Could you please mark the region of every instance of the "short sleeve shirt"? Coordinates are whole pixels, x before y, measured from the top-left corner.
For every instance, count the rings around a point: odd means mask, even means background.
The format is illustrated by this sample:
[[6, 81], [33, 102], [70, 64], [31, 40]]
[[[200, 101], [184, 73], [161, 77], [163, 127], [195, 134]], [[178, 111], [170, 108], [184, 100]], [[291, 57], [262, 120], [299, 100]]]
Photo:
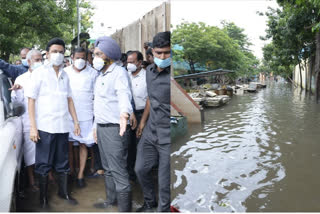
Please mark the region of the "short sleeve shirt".
[[26, 96], [36, 100], [36, 121], [38, 130], [39, 130], [54, 134], [55, 133], [67, 133], [71, 131], [70, 128], [68, 104], [68, 97], [72, 97], [72, 92], [71, 90], [68, 76], [65, 72], [61, 66], [57, 77], [57, 75], [50, 63], [40, 67], [32, 72], [31, 78], [31, 82], [30, 86], [26, 92]]

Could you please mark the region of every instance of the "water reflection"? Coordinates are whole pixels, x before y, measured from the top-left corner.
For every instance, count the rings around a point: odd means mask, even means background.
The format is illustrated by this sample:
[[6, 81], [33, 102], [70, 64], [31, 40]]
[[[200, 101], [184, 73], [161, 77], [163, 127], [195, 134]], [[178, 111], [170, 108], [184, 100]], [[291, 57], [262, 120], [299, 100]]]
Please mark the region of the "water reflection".
[[[310, 127], [314, 131], [320, 128], [318, 105], [313, 104], [312, 100], [307, 99], [305, 95], [295, 95], [300, 92], [283, 83], [270, 85], [256, 94], [247, 94], [242, 96], [234, 97], [228, 105], [219, 109], [212, 109], [205, 112], [206, 121], [203, 126], [197, 126], [189, 127], [189, 135], [173, 142], [172, 163], [172, 173], [173, 205], [179, 207], [181, 211], [202, 212], [233, 212], [256, 211], [281, 211], [282, 204], [273, 200], [270, 196], [288, 189], [287, 182], [295, 186], [292, 168], [295, 163], [288, 163], [286, 159], [302, 155], [295, 145], [300, 144], [301, 133], [302, 129], [308, 137]], [[320, 138], [319, 130], [315, 136], [309, 137], [306, 142], [315, 143], [315, 137]], [[320, 145], [317, 145], [317, 156], [319, 160]], [[286, 197], [293, 198], [294, 194]], [[287, 210], [294, 210], [287, 206]]]

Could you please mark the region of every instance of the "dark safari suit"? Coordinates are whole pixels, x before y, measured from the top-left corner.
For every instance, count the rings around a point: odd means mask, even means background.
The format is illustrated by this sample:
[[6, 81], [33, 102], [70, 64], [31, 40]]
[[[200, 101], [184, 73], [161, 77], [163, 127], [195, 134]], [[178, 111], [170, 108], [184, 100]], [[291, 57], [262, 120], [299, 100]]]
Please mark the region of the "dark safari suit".
[[171, 151], [170, 124], [170, 66], [159, 72], [156, 65], [154, 64], [147, 67], [146, 78], [148, 95], [150, 103], [150, 111], [148, 120], [137, 148], [137, 157], [135, 169], [137, 176], [143, 191], [145, 202], [152, 204], [156, 203], [155, 187], [154, 186], [151, 171], [153, 167], [158, 165], [158, 178], [159, 190], [158, 211], [163, 212], [170, 211], [170, 155]]

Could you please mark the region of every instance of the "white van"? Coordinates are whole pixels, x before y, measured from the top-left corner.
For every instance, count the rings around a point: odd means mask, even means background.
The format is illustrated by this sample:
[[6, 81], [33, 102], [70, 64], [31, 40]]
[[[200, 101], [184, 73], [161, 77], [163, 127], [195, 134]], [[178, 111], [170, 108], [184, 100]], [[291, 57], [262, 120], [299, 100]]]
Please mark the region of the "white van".
[[7, 90], [11, 87], [11, 83], [7, 77], [0, 71], [0, 212], [15, 211], [16, 201], [16, 188], [19, 182], [19, 175], [21, 166], [22, 154], [23, 156], [22, 147], [23, 139], [21, 115], [24, 113], [24, 108], [23, 104], [15, 103], [11, 103], [11, 91]]

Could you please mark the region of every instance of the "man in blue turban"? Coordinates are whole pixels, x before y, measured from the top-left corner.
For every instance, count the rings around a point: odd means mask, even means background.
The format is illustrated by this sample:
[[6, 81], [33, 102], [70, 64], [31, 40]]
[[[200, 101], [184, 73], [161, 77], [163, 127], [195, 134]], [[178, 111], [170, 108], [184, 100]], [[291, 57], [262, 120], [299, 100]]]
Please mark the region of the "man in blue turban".
[[106, 202], [94, 204], [95, 208], [108, 208], [116, 204], [121, 212], [131, 212], [131, 187], [129, 181], [129, 175], [127, 169], [128, 142], [129, 130], [129, 125], [128, 120], [133, 111], [131, 103], [132, 96], [130, 88], [128, 75], [126, 70], [120, 65], [121, 51], [119, 46], [112, 38], [104, 36], [97, 39], [95, 43], [93, 66], [96, 70], [100, 71], [100, 74], [97, 78], [95, 86], [94, 103], [94, 114], [95, 118], [94, 125], [94, 136], [99, 148], [102, 164], [105, 171], [105, 183], [107, 198]]

